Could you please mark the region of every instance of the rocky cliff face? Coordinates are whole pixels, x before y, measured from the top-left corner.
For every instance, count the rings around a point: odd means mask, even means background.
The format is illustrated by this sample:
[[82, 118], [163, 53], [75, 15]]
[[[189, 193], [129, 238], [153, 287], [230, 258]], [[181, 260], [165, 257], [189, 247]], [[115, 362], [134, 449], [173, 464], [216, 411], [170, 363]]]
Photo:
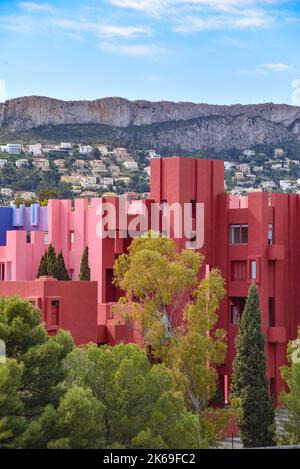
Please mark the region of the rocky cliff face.
[[170, 148], [179, 147], [187, 151], [196, 151], [209, 149], [226, 150], [233, 148], [242, 148], [262, 143], [270, 143], [277, 144], [284, 141], [300, 141], [300, 107], [284, 105], [269, 104], [221, 106], [204, 104], [163, 102], [131, 101], [120, 98], [108, 98], [91, 101], [71, 101], [67, 102], [43, 97], [25, 97], [7, 101], [0, 105], [0, 128], [13, 132], [24, 131], [44, 126], [80, 124], [102, 124], [115, 127], [115, 131], [120, 137], [125, 136], [149, 145], [155, 148], [166, 147]]

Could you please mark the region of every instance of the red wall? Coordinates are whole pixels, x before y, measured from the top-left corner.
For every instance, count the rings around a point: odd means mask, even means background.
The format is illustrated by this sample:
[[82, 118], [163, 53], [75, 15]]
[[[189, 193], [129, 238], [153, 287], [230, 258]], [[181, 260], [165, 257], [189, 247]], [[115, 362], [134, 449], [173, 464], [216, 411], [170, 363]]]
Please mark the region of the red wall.
[[[16, 295], [28, 299], [37, 307], [41, 310], [43, 320], [50, 335], [56, 334], [57, 330], [61, 328], [71, 332], [76, 345], [86, 344], [90, 342], [98, 342], [97, 337], [97, 282], [63, 281], [38, 279], [34, 281], [16, 281], [0, 282], [0, 296], [6, 296], [8, 297]], [[52, 316], [53, 311], [51, 303], [57, 301], [59, 301], [58, 322], [53, 323]]]

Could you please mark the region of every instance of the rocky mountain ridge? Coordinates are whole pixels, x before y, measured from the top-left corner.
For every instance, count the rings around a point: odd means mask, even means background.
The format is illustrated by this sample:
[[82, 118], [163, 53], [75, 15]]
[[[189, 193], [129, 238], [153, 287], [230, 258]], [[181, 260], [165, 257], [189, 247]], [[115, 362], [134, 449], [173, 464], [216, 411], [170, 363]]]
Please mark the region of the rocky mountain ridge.
[[33, 96], [13, 99], [0, 104], [0, 130], [11, 133], [28, 131], [51, 126], [64, 126], [67, 132], [68, 126], [91, 125], [99, 129], [99, 139], [102, 138], [103, 129], [109, 127], [109, 132], [118, 139], [124, 139], [130, 143], [157, 148], [179, 149], [189, 152], [206, 151], [210, 149], [218, 151], [243, 148], [261, 144], [279, 144], [285, 142], [300, 142], [300, 107], [271, 103], [251, 105], [234, 105], [230, 106], [160, 101], [162, 102], [131, 101], [121, 98], [107, 98], [90, 101], [65, 101], [44, 97]]

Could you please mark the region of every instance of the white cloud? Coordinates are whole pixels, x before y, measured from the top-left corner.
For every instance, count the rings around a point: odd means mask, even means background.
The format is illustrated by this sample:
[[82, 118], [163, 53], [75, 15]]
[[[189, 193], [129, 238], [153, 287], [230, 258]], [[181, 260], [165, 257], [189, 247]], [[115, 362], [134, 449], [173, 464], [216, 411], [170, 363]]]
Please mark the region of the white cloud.
[[154, 44], [119, 44], [108, 42], [103, 42], [99, 44], [100, 48], [108, 52], [113, 53], [118, 55], [122, 55], [134, 57], [138, 57], [151, 56], [154, 60], [168, 53], [166, 49]]
[[54, 9], [48, 4], [32, 2], [20, 2], [18, 5], [20, 8], [29, 12], [42, 12], [53, 13], [54, 11]]
[[285, 0], [106, 0], [111, 4], [120, 8], [137, 10], [149, 15], [159, 17], [165, 21], [170, 21], [174, 26], [175, 31], [187, 33], [208, 30], [221, 30], [231, 28], [237, 29], [256, 28], [260, 28], [270, 26], [275, 20], [278, 14], [273, 7], [277, 4], [283, 3]]
[[208, 8], [212, 10], [229, 11], [234, 7], [245, 8], [254, 5], [261, 6], [270, 5], [283, 2], [283, 0], [106, 0], [111, 4], [120, 8], [127, 9], [132, 9], [154, 14], [168, 9], [173, 6], [177, 7], [198, 8]]
[[256, 71], [259, 73], [275, 72], [277, 73], [284, 72], [291, 69], [293, 67], [292, 66], [287, 64], [281, 63], [266, 63], [259, 66]]
[[190, 33], [211, 30], [220, 30], [254, 28], [258, 28], [270, 26], [273, 22], [275, 20], [264, 13], [251, 10], [247, 10], [239, 15], [226, 15], [196, 16], [188, 15], [188, 16], [176, 19], [174, 29], [178, 32]]
[[62, 29], [71, 31], [75, 33], [83, 32], [92, 33], [99, 37], [104, 38], [112, 38], [116, 37], [125, 38], [133, 38], [137, 36], [142, 34], [147, 35], [151, 35], [151, 30], [149, 27], [139, 26], [124, 26], [104, 24], [95, 22], [85, 21], [70, 20], [66, 19], [56, 20], [55, 19], [54, 24]]
[[4, 16], [0, 17], [0, 31], [5, 31], [17, 33], [28, 33], [32, 32], [33, 29], [31, 19], [26, 16], [12, 15], [8, 15], [10, 16]]

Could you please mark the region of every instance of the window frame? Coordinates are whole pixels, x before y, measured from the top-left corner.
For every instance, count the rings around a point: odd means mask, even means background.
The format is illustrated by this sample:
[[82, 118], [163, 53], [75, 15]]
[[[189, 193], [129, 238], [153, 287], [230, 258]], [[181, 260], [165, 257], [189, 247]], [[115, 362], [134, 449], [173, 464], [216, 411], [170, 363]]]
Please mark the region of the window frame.
[[[232, 224], [230, 225], [229, 226], [229, 244], [232, 245], [244, 245], [248, 244], [248, 224]], [[236, 241], [236, 236], [237, 232], [234, 230], [238, 230], [238, 241]], [[243, 231], [246, 227], [246, 235], [244, 238]], [[246, 237], [246, 240], [242, 240], [245, 239]]]

